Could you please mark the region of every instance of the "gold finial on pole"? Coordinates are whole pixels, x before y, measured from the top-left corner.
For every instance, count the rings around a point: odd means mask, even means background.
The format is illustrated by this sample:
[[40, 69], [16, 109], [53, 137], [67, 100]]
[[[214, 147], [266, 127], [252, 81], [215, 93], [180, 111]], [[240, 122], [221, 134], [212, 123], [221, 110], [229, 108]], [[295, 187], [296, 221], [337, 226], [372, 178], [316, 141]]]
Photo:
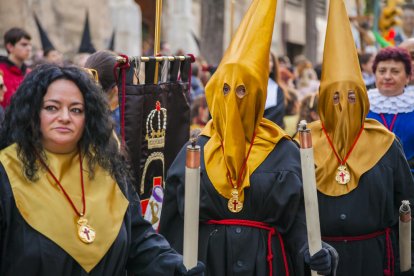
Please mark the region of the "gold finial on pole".
[[[155, 30], [154, 49], [154, 56], [156, 56], [159, 54], [160, 50], [161, 27], [162, 4], [162, 0], [156, 0], [156, 15]], [[156, 63], [154, 79], [154, 84], [157, 84], [158, 82], [158, 63]]]

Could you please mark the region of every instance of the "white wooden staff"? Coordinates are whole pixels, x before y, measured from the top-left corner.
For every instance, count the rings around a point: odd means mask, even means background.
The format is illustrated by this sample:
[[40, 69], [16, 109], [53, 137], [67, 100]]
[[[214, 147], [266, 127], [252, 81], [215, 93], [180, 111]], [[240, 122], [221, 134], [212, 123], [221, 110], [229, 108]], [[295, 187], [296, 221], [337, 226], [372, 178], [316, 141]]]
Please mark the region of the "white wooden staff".
[[[322, 247], [320, 227], [318, 203], [316, 184], [314, 159], [310, 129], [307, 129], [307, 124], [305, 120], [302, 120], [299, 124], [298, 128], [300, 144], [300, 150], [302, 173], [304, 196], [307, 229], [309, 250], [311, 256], [318, 252]], [[318, 274], [314, 271], [312, 271], [312, 275], [316, 276]]]
[[399, 210], [399, 240], [400, 262], [400, 271], [403, 272], [409, 271], [411, 268], [411, 215], [410, 202], [407, 200], [403, 200]]
[[191, 269], [197, 265], [198, 255], [198, 243], [199, 221], [199, 212], [200, 190], [200, 147], [194, 144], [187, 146], [185, 176], [185, 189], [184, 224], [184, 235], [183, 254], [184, 264], [187, 269]]

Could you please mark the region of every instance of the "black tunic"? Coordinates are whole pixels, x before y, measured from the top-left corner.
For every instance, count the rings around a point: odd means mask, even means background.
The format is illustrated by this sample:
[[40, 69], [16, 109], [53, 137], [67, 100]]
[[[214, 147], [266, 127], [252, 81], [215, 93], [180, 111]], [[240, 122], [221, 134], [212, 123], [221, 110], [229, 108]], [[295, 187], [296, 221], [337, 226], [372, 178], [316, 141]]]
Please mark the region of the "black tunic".
[[[231, 213], [227, 206], [228, 200], [220, 195], [215, 189], [208, 177], [205, 169], [203, 149], [208, 137], [201, 136], [197, 143], [201, 148], [201, 177], [200, 200], [199, 253], [199, 259], [205, 263], [207, 268], [207, 275], [219, 276], [224, 275], [268, 275], [267, 252], [267, 242], [268, 232], [260, 229], [243, 226], [208, 225], [204, 223], [209, 220], [236, 219], [250, 220], [264, 222], [276, 228], [283, 238], [289, 264], [290, 275], [303, 275], [303, 254], [298, 252], [307, 241], [299, 151], [294, 143], [286, 139], [282, 139], [264, 161], [253, 173], [250, 178], [251, 187], [245, 190], [245, 198], [243, 210], [239, 213]], [[184, 195], [185, 161], [185, 146], [179, 154], [170, 169], [168, 175], [160, 225], [160, 231], [177, 251], [182, 252], [183, 239]], [[277, 237], [273, 237], [272, 242], [274, 275], [285, 275], [280, 243]]]
[[[388, 227], [392, 228], [391, 236], [395, 260], [395, 271], [399, 271], [398, 230], [398, 211], [402, 200], [409, 200], [414, 203], [414, 183], [408, 165], [401, 147], [395, 140], [391, 147], [375, 166], [361, 176], [357, 188], [345, 195], [336, 197], [328, 196], [318, 192], [321, 231], [323, 236], [360, 236], [383, 230]], [[384, 234], [375, 238], [361, 241], [335, 242], [328, 242], [339, 252], [339, 264], [337, 275], [342, 276], [383, 275], [383, 271], [387, 268], [386, 249], [386, 239]]]
[[[141, 217], [140, 203], [137, 195], [131, 187], [127, 193], [121, 186], [130, 203], [125, 215], [119, 234], [110, 248], [103, 258], [89, 274], [68, 254], [51, 240], [35, 230], [26, 223], [16, 206], [8, 178], [3, 166], [0, 164], [0, 275], [5, 276], [36, 275], [49, 276], [92, 275], [103, 276], [126, 275], [126, 271], [140, 275], [176, 275], [176, 269], [182, 262], [182, 257], [176, 253], [162, 236], [155, 233], [150, 224]], [[47, 202], [44, 207], [47, 208]]]

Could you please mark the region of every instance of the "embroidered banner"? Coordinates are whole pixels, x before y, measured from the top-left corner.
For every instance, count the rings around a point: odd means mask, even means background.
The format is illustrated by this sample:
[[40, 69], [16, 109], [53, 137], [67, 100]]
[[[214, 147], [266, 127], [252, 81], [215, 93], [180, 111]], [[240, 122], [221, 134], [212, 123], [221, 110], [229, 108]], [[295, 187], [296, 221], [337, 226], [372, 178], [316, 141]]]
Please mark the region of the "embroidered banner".
[[[159, 63], [159, 84], [153, 84], [156, 61], [154, 57], [145, 63], [145, 84], [133, 84], [139, 79], [140, 67], [137, 63], [130, 62], [130, 66], [126, 73], [125, 84], [125, 99], [122, 99], [122, 83], [119, 83], [119, 99], [121, 115], [124, 119], [124, 123], [121, 127], [125, 136], [125, 145], [130, 157], [135, 180], [134, 185], [141, 199], [142, 211], [146, 218], [153, 223], [154, 228], [158, 225], [162, 204], [163, 192], [153, 187], [160, 187], [164, 188], [167, 171], [171, 164], [182, 147], [189, 140], [190, 110], [188, 102], [189, 88], [189, 77], [191, 61], [191, 57], [186, 57], [185, 60], [164, 61]], [[149, 205], [150, 197], [153, 199]], [[147, 207], [152, 209], [147, 211]]]

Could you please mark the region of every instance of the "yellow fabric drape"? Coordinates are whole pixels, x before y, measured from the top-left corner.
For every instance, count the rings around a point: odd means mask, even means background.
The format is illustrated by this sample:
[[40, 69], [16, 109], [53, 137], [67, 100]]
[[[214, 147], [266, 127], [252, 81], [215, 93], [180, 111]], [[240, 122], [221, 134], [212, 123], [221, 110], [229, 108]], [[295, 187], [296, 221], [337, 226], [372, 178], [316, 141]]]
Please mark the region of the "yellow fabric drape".
[[[290, 137], [279, 127], [269, 120], [263, 118], [256, 131], [256, 136], [247, 162], [243, 181], [239, 189], [240, 197], [239, 197], [242, 202], [244, 201], [243, 189], [250, 187], [250, 182], [249, 177], [255, 170], [266, 158], [276, 145], [278, 141], [284, 137], [285, 138], [290, 139]], [[204, 129], [202, 134], [211, 138], [204, 148], [206, 169], [208, 175], [215, 188], [219, 194], [226, 198], [231, 198], [231, 186], [227, 179], [227, 168], [225, 160], [218, 135], [214, 129], [214, 125], [211, 119]], [[250, 143], [246, 141], [244, 147], [245, 152], [247, 153]], [[236, 181], [235, 179], [231, 181]]]
[[364, 129], [356, 145], [346, 163], [347, 169], [351, 174], [350, 182], [345, 185], [339, 184], [335, 179], [336, 174], [339, 164], [335, 156], [333, 151], [330, 147], [323, 131], [320, 121], [314, 122], [307, 126], [311, 129], [314, 152], [314, 156], [316, 168], [316, 175], [317, 189], [325, 195], [334, 196], [339, 196], [347, 194], [358, 187], [360, 177], [366, 172], [375, 166], [392, 144], [394, 140], [394, 135], [386, 129], [378, 121], [371, 119], [367, 119], [364, 123]]
[[[92, 244], [84, 244], [77, 235], [77, 223], [78, 217], [63, 193], [48, 172], [44, 170], [39, 170], [39, 180], [32, 182], [22, 175], [23, 167], [17, 156], [17, 144], [8, 147], [0, 152], [0, 161], [3, 165], [7, 173], [18, 210], [26, 222], [33, 228], [54, 242], [71, 256], [89, 273], [104, 256], [115, 240], [119, 233], [129, 203], [117, 184], [107, 171], [97, 165], [94, 179], [89, 179], [87, 170], [87, 166], [83, 165], [86, 208], [85, 218], [90, 226], [96, 230], [96, 238]], [[50, 169], [62, 185], [79, 211], [82, 211], [82, 194], [81, 190], [79, 156], [77, 151], [67, 154], [54, 154], [46, 152], [48, 165]], [[83, 164], [87, 164], [87, 160], [83, 160]]]

